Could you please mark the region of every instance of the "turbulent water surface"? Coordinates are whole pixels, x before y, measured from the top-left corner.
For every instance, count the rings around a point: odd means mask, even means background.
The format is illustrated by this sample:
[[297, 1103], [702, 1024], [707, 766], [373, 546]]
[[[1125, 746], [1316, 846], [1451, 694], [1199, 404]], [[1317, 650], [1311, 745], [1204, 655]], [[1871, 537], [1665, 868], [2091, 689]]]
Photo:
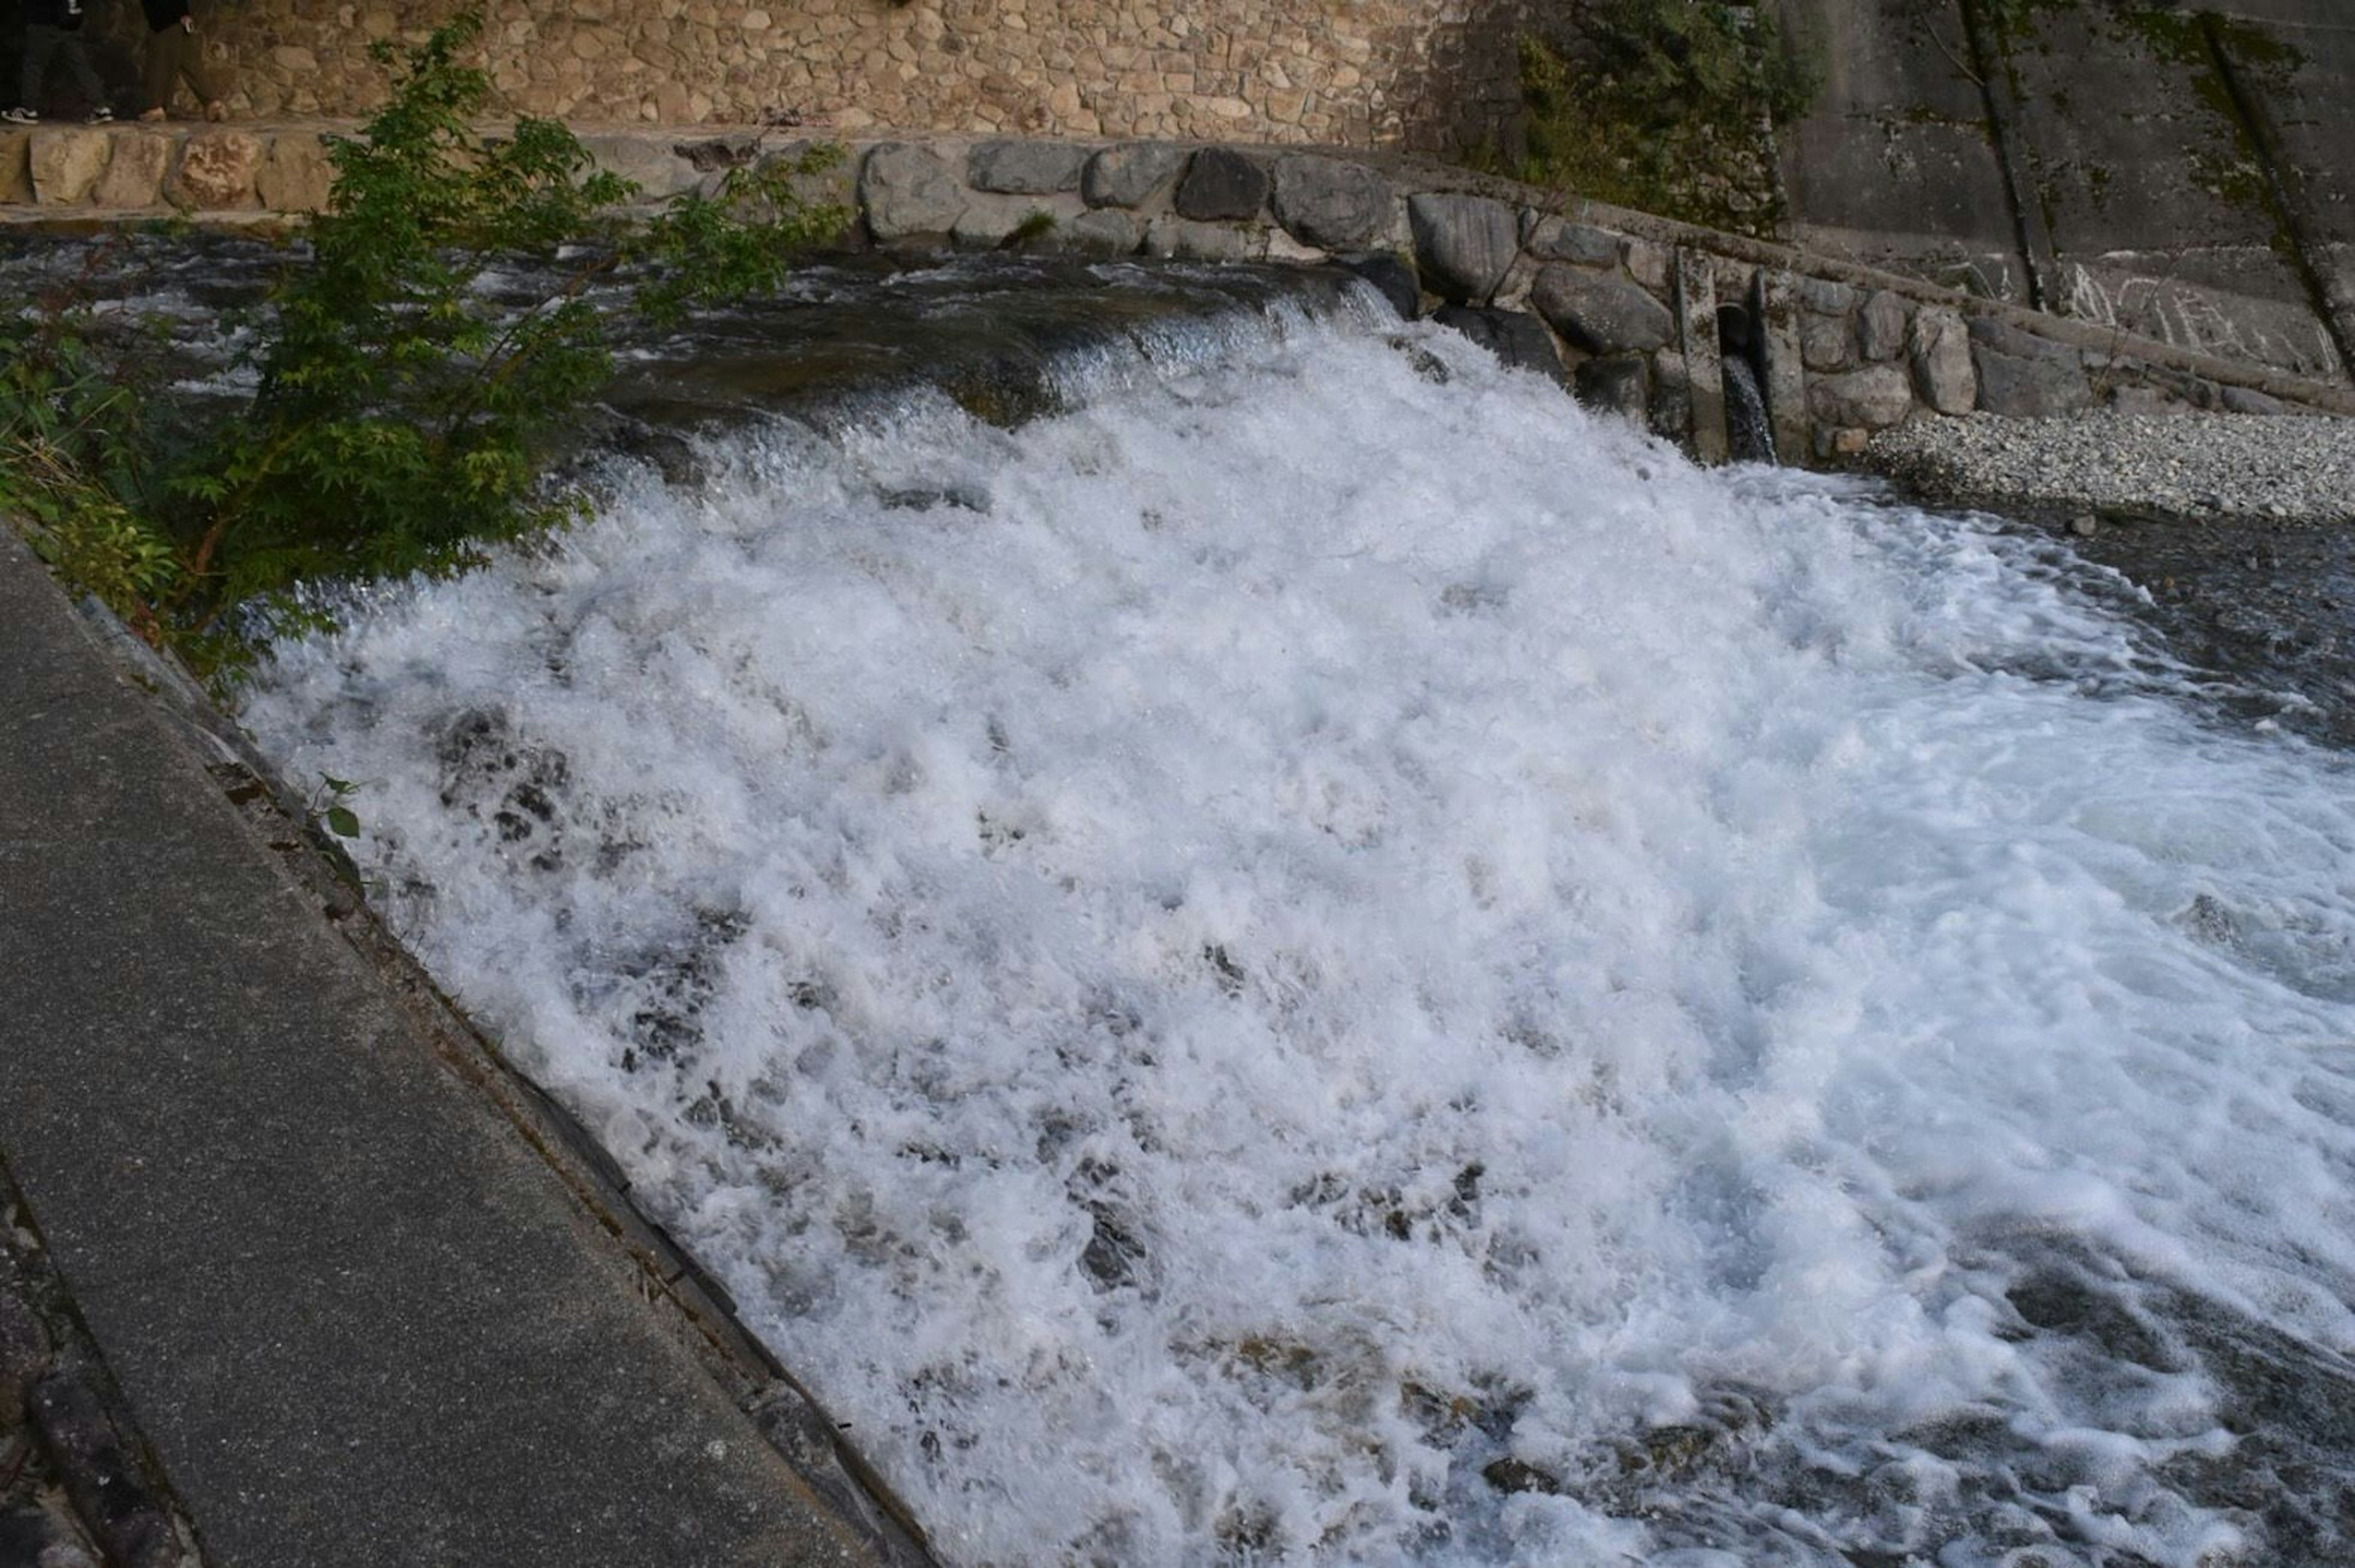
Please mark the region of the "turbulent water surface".
[[614, 466], [600, 521], [470, 579], [383, 594], [269, 670], [245, 717], [293, 776], [357, 779], [364, 859], [392, 919], [510, 1052], [570, 1103], [900, 1489], [954, 1563], [2160, 1564], [2339, 1563], [2355, 1554], [2355, 813], [2344, 755], [2277, 725], [2141, 628], [2133, 587], [2040, 537], [1899, 508], [1846, 483], [1754, 468], [1705, 474], [1450, 336], [1284, 307], [1250, 310], [1153, 356], [1099, 356], [1065, 407], [1007, 431], [918, 390], [830, 421], [753, 421], [706, 437], [687, 475]]

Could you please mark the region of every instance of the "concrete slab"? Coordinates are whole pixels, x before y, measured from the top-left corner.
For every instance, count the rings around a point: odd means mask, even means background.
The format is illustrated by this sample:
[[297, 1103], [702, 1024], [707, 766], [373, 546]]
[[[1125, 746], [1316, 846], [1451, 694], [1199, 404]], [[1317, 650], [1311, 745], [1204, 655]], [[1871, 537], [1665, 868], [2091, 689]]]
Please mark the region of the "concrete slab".
[[216, 1568], [757, 1564], [868, 1563], [874, 1553], [821, 1504], [734, 1404], [680, 1328], [647, 1304], [644, 1276], [597, 1219], [476, 1087], [436, 1054], [389, 989], [240, 817], [151, 698], [123, 678], [14, 535], [0, 528], [0, 1144], [64, 1278]]

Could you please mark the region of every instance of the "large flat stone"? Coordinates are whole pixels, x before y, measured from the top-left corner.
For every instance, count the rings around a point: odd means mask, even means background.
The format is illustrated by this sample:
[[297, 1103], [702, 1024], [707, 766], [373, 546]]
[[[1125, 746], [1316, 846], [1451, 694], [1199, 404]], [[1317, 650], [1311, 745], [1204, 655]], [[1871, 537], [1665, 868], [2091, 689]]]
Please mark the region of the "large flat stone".
[[199, 211], [250, 209], [261, 205], [254, 184], [263, 158], [263, 144], [258, 136], [240, 131], [208, 131], [190, 136], [183, 145], [179, 156], [165, 185], [165, 196], [173, 205]]
[[121, 677], [12, 532], [0, 528], [0, 1147], [80, 1310], [206, 1549], [222, 1568], [357, 1568], [836, 1564], [871, 1561], [811, 1496], [706, 1369], [682, 1325], [645, 1300], [646, 1276], [473, 1081], [485, 1064], [436, 1036], [327, 921], [147, 693]]
[[164, 180], [175, 150], [175, 139], [165, 134], [127, 132], [114, 136], [112, 153], [104, 173], [93, 189], [92, 199], [99, 207], [117, 209], [152, 207], [160, 203]]
[[1191, 155], [1187, 147], [1163, 143], [1130, 143], [1106, 148], [1091, 158], [1083, 172], [1082, 187], [1084, 199], [1091, 207], [1142, 208], [1174, 186]]
[[879, 242], [922, 236], [945, 236], [953, 231], [970, 201], [970, 195], [948, 164], [927, 148], [902, 143], [886, 143], [871, 149], [861, 165], [857, 194], [871, 231]]
[[1409, 197], [1410, 223], [1425, 286], [1455, 303], [1487, 304], [1505, 277], [1518, 251], [1518, 219], [1503, 202], [1475, 196], [1427, 193]]
[[84, 203], [102, 176], [111, 151], [112, 136], [102, 130], [43, 127], [29, 133], [29, 173], [37, 201], [42, 206], [70, 206]]
[[1008, 194], [1050, 194], [1077, 191], [1092, 150], [1084, 145], [1055, 141], [995, 141], [975, 145], [968, 155], [968, 177], [975, 189]]
[[1531, 289], [1531, 302], [1550, 324], [1575, 347], [1590, 354], [1609, 355], [1648, 352], [1667, 345], [1675, 334], [1675, 320], [1668, 308], [1636, 283], [1614, 276], [1600, 275], [1565, 263], [1553, 263], [1540, 271]]
[[1277, 158], [1273, 171], [1273, 210], [1278, 222], [1303, 243], [1329, 250], [1354, 251], [1370, 247], [1391, 223], [1393, 196], [1388, 180], [1361, 164], [1312, 155], [1292, 155]]

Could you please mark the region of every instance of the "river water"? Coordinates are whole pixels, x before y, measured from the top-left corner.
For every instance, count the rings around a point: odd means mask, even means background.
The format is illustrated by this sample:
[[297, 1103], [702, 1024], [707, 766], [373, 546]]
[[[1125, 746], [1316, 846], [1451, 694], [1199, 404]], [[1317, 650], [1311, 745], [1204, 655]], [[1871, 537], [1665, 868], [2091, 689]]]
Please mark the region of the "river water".
[[1018, 277], [965, 267], [897, 284], [893, 344], [983, 297], [1227, 292], [1032, 351], [1012, 402], [953, 377], [806, 379], [675, 345], [645, 351], [613, 427], [663, 433], [593, 464], [597, 519], [464, 580], [371, 592], [338, 635], [282, 648], [242, 715], [292, 778], [357, 780], [358, 856], [390, 921], [515, 1059], [572, 1106], [961, 1563], [2324, 1564], [2355, 1555], [2355, 802], [2328, 697], [2260, 660], [2223, 669], [2125, 573], [2042, 533], [1909, 509], [1864, 484], [1764, 468], [1702, 471], [1445, 333], [1387, 322], [1362, 295], [1116, 270]]

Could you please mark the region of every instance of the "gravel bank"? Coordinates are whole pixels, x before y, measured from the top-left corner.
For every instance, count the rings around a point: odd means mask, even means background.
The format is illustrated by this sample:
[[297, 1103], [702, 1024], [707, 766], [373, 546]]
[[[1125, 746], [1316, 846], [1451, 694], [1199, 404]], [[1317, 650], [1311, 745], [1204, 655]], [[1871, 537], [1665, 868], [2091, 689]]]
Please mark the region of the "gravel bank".
[[2225, 414], [2142, 416], [2103, 414], [2062, 419], [2023, 420], [1977, 415], [1911, 421], [1873, 439], [1861, 462], [1930, 502], [2067, 521], [2087, 514], [2109, 523], [2141, 520], [2313, 525], [2355, 522], [2355, 420]]

